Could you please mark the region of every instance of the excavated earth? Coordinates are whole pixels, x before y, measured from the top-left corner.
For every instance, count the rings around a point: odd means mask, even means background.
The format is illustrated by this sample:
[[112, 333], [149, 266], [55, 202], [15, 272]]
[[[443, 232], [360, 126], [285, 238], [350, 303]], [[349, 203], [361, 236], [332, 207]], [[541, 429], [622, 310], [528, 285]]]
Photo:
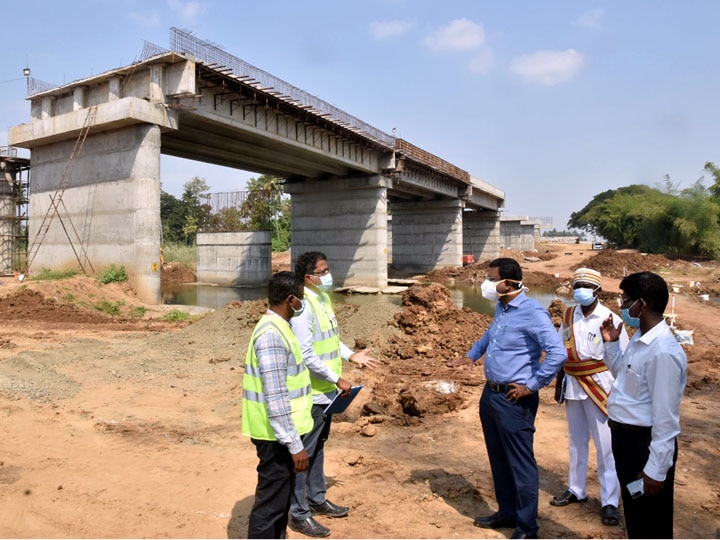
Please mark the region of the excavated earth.
[[[54, 282], [0, 280], [0, 430], [0, 537], [76, 538], [80, 537], [237, 538], [245, 536], [256, 478], [253, 446], [239, 433], [241, 380], [248, 337], [266, 306], [263, 301], [236, 302], [202, 315], [191, 309], [188, 321], [170, 317], [180, 306], [145, 306], [126, 284], [102, 285], [92, 278], [78, 277]], [[346, 413], [336, 416], [325, 456], [330, 499], [353, 508], [343, 520], [322, 520], [337, 538], [502, 538], [505, 532], [473, 528], [472, 517], [496, 510], [488, 463], [476, 409], [484, 380], [481, 366], [449, 369], [446, 361], [463, 356], [489, 325], [491, 318], [452, 304], [449, 286], [482, 282], [488, 269], [485, 262], [424, 274], [401, 297], [399, 305], [379, 296], [376, 302], [340, 303], [336, 305], [343, 341], [353, 348], [368, 348], [384, 364], [379, 370], [358, 369], [346, 363], [344, 377], [365, 387]], [[720, 265], [711, 261], [689, 261], [631, 252], [591, 251], [587, 245], [544, 245], [532, 253], [505, 252], [521, 262], [526, 286], [555, 289], [558, 297], [548, 308], [556, 324], [569, 297], [572, 270], [589, 265], [603, 273], [603, 299], [614, 310], [622, 276], [640, 270], [655, 270], [676, 286], [673, 311], [678, 329], [692, 331], [693, 343], [685, 347], [689, 361], [689, 379], [683, 404], [676, 492], [675, 535], [679, 537], [716, 537], [720, 528], [720, 422], [715, 411], [720, 383], [720, 335], [716, 299], [720, 286]], [[624, 528], [602, 526], [594, 455], [591, 451], [588, 503], [564, 508], [550, 507], [549, 498], [565, 489], [568, 459], [565, 411], [552, 401], [552, 387], [542, 390], [535, 445], [540, 472], [540, 533], [542, 537], [581, 538], [625, 537]], [[168, 264], [162, 278], [168, 282], [195, 281], [192, 273]], [[273, 271], [288, 269], [289, 255], [274, 258]]]

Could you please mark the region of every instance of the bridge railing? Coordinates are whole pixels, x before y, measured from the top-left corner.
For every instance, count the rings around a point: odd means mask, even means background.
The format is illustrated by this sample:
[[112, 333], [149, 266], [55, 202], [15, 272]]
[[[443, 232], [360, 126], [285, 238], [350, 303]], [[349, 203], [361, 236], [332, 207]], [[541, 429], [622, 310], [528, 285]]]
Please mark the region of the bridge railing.
[[172, 51], [189, 54], [212, 67], [219, 67], [231, 69], [232, 76], [239, 78], [246, 84], [251, 84], [259, 89], [295, 105], [309, 107], [309, 111], [321, 115], [328, 115], [330, 119], [347, 128], [357, 132], [393, 150], [395, 138], [330, 104], [224, 51], [216, 45], [193, 36], [190, 32], [181, 30], [173, 27], [170, 31], [170, 46]]

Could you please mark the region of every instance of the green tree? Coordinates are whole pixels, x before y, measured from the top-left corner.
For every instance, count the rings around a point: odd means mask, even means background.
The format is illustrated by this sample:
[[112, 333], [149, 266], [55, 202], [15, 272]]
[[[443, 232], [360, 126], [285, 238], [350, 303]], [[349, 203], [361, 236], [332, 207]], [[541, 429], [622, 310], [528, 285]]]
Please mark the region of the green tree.
[[185, 222], [185, 209], [182, 201], [172, 195], [161, 190], [160, 199], [160, 211], [162, 227], [162, 236], [163, 242], [179, 242], [183, 241], [184, 237], [182, 230]]
[[204, 178], [194, 177], [193, 179], [185, 183], [182, 197], [178, 199], [172, 195], [162, 191], [160, 208], [163, 237], [163, 242], [183, 242], [189, 245], [194, 244], [196, 236], [198, 230], [203, 230], [210, 221], [211, 208], [208, 202], [209, 196], [206, 192], [210, 189]]
[[195, 243], [196, 235], [198, 230], [204, 230], [206, 226], [210, 221], [211, 208], [209, 204], [209, 186], [204, 178], [196, 177], [184, 184], [184, 191], [182, 196], [185, 212], [184, 216], [185, 220], [183, 227], [183, 233], [186, 244], [191, 245]]
[[[666, 176], [661, 189], [640, 185], [633, 185], [600, 193], [581, 210], [572, 214], [567, 226], [583, 229], [603, 237], [620, 248], [635, 248], [645, 252], [703, 256], [720, 259], [720, 197], [715, 195], [716, 190], [705, 188], [702, 177], [688, 188], [681, 190]], [[720, 193], [720, 176], [713, 164], [707, 163], [705, 169], [715, 177], [715, 185]]]
[[272, 245], [274, 251], [286, 251], [290, 244], [290, 225], [291, 203], [289, 197], [283, 193], [282, 179], [274, 176], [264, 175], [257, 178], [251, 178], [247, 183], [248, 195], [240, 210], [240, 214], [250, 230], [268, 230], [272, 232]]

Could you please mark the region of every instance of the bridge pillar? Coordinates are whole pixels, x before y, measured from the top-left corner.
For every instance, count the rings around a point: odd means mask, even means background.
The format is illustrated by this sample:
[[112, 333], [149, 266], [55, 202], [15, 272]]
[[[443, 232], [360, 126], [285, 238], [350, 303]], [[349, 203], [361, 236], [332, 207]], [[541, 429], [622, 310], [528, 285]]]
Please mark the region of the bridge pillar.
[[437, 268], [462, 265], [463, 236], [462, 221], [464, 202], [459, 200], [448, 200], [446, 201], [431, 201], [390, 203], [390, 210], [392, 217], [392, 266], [394, 270], [404, 273], [425, 273]]
[[387, 286], [387, 190], [392, 180], [378, 175], [360, 177], [336, 178], [329, 180], [309, 180], [302, 182], [284, 184], [285, 192], [290, 194], [292, 199], [291, 226], [291, 250], [294, 264], [296, 257], [305, 251], [321, 251], [327, 256], [335, 284], [339, 286], [369, 286], [383, 288]]
[[[59, 215], [55, 215], [32, 263], [31, 272], [44, 268], [57, 269], [78, 269], [78, 261], [73, 249], [80, 254], [84, 245], [92, 267], [98, 273], [111, 264], [123, 265], [136, 292], [147, 303], [160, 303], [160, 271], [159, 264], [161, 229], [160, 214], [160, 163], [161, 131], [158, 125], [137, 124], [110, 131], [90, 132], [79, 155], [74, 160], [70, 182], [63, 195]], [[32, 187], [29, 204], [29, 241], [33, 242], [49, 206], [51, 195], [57, 190], [75, 144], [74, 139], [60, 142], [41, 144], [32, 148]], [[71, 227], [75, 229], [81, 241], [79, 246]]]
[[468, 212], [464, 212], [463, 217], [463, 250], [466, 255], [472, 254], [475, 261], [491, 260], [499, 257], [501, 252], [501, 243], [499, 213], [495, 211], [489, 210], [488, 211]]

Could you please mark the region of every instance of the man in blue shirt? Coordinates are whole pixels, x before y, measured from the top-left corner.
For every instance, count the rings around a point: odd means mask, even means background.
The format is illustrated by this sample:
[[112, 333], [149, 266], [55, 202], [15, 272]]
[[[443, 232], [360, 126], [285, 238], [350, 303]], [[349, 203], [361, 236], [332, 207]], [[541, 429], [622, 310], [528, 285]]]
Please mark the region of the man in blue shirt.
[[[485, 355], [484, 368], [486, 383], [480, 401], [479, 412], [499, 509], [495, 514], [476, 518], [474, 525], [485, 528], [516, 528], [511, 538], [536, 538], [538, 531], [537, 517], [538, 507], [539, 474], [533, 447], [535, 427], [534, 423], [539, 403], [538, 390], [551, 382], [566, 360], [567, 356], [560, 336], [552, 323], [549, 313], [542, 305], [527, 296], [522, 285], [522, 271], [518, 262], [510, 258], [500, 258], [491, 261], [482, 290], [484, 298], [497, 302], [493, 322], [480, 340], [475, 343], [465, 357], [448, 363], [450, 367], [470, 365]], [[544, 362], [540, 362], [543, 351], [546, 355]]]

